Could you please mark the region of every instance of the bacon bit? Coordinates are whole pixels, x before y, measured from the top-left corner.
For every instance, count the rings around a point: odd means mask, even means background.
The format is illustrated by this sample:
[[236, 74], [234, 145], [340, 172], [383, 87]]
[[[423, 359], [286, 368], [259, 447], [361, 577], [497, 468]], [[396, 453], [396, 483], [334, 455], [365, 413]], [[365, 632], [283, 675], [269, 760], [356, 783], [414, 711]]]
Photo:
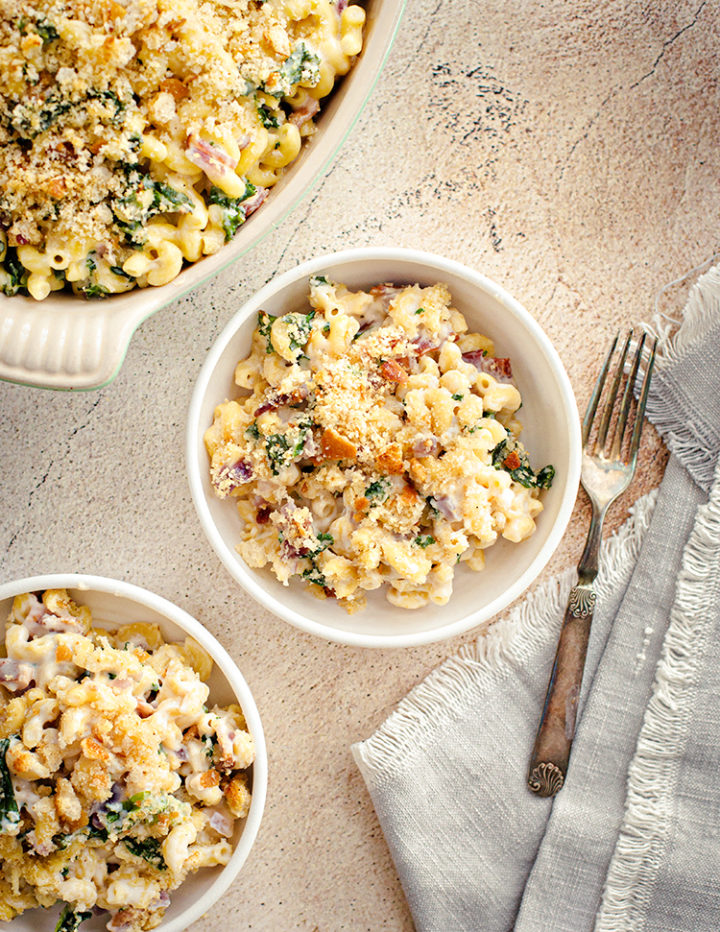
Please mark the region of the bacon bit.
[[202, 774], [199, 781], [200, 785], [205, 788], [213, 787], [219, 785], [220, 781], [220, 776], [217, 770], [212, 769]]
[[329, 598], [336, 598], [336, 594], [334, 590], [335, 589], [329, 588], [331, 587], [323, 586], [323, 591], [326, 597]]
[[332, 428], [330, 427], [324, 430], [321, 439], [321, 446], [322, 452], [326, 460], [356, 459], [357, 449], [356, 445]]
[[413, 346], [414, 344], [416, 356], [420, 357], [436, 350], [439, 348], [439, 344], [435, 342], [422, 338], [418, 339], [412, 341]]
[[168, 93], [178, 102], [190, 96], [190, 92], [185, 83], [179, 79], [174, 77], [170, 77], [163, 80], [159, 85], [160, 90]]
[[474, 365], [480, 372], [484, 372], [492, 376], [499, 382], [510, 382], [512, 379], [512, 368], [510, 359], [501, 357], [487, 357], [482, 350], [474, 350], [464, 353], [462, 356], [463, 361]]
[[59, 644], [56, 649], [56, 661], [58, 662], [71, 661], [73, 656], [72, 652], [68, 646], [64, 644]]
[[404, 470], [404, 465], [402, 455], [402, 448], [400, 444], [391, 442], [375, 460], [376, 468], [380, 473], [393, 474], [401, 474]]
[[87, 758], [91, 760], [97, 760], [106, 763], [110, 760], [110, 756], [107, 750], [95, 739], [90, 737], [82, 739], [81, 744], [82, 753]]
[[270, 506], [266, 504], [263, 504], [258, 507], [256, 511], [256, 522], [259, 524], [265, 524], [269, 521], [272, 510]]
[[391, 359], [383, 362], [380, 367], [380, 372], [385, 380], [401, 384], [407, 381], [408, 377], [407, 371], [401, 366], [397, 360]]
[[372, 287], [369, 293], [374, 297], [380, 297], [386, 295], [390, 291], [394, 292], [398, 290], [392, 283], [386, 282], [384, 283], [379, 283]]
[[515, 470], [521, 466], [521, 461], [519, 456], [516, 451], [511, 451], [508, 455], [503, 461], [503, 465], [506, 469], [511, 470]]
[[59, 176], [50, 180], [47, 186], [48, 195], [56, 199], [60, 199], [65, 193], [67, 189], [64, 178]]

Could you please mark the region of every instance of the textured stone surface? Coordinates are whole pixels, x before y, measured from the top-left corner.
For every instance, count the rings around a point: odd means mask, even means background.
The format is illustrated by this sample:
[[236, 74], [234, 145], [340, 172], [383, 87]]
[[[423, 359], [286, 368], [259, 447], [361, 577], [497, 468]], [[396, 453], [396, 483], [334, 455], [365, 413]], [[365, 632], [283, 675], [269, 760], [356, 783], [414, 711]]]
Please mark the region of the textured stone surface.
[[[585, 6], [552, 1], [410, 0], [391, 61], [333, 168], [292, 215], [257, 249], [211, 283], [146, 321], [133, 339], [122, 371], [113, 384], [95, 393], [70, 395], [0, 384], [0, 434], [2, 579], [55, 570], [74, 570], [129, 579], [177, 602], [202, 621], [230, 649], [256, 696], [269, 742], [271, 775], [266, 815], [250, 859], [221, 906], [195, 925], [195, 930], [407, 930], [413, 926], [367, 794], [348, 750], [350, 742], [367, 736], [410, 688], [476, 632], [447, 643], [404, 651], [363, 651], [317, 641], [264, 612], [234, 585], [210, 549], [195, 518], [185, 478], [184, 425], [194, 378], [213, 340], [240, 302], [276, 274], [313, 255], [353, 245], [402, 245], [426, 248], [476, 267], [506, 287], [534, 314], [559, 350], [583, 409], [600, 359], [613, 332], [650, 316], [660, 287], [709, 257], [718, 247], [718, 7], [714, 3], [662, 0], [652, 5], [606, 0]], [[638, 477], [612, 514], [611, 527], [622, 521], [632, 500], [659, 482], [666, 455], [649, 430]], [[580, 500], [570, 529], [544, 576], [578, 560], [589, 511]]]

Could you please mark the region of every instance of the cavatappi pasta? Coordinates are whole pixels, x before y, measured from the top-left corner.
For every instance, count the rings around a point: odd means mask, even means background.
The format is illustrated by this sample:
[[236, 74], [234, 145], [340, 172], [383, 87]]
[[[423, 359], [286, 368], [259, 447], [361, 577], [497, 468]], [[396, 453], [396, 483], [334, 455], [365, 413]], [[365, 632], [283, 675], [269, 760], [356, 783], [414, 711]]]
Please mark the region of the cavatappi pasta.
[[5, 0], [0, 5], [0, 287], [6, 294], [27, 293], [39, 300], [64, 287], [91, 298], [171, 281], [185, 264], [218, 251], [262, 201], [315, 129], [314, 118], [338, 76], [347, 73], [362, 46], [365, 12], [359, 4], [338, 0]]
[[0, 659], [0, 918], [5, 922], [29, 908], [64, 903], [58, 932], [71, 932], [94, 911], [107, 911], [110, 932], [136, 932], [157, 927], [170, 901], [169, 894], [193, 871], [229, 861], [235, 821], [248, 815], [250, 800], [246, 771], [254, 760], [254, 746], [239, 706], [208, 707], [208, 679], [213, 661], [196, 642], [165, 643], [157, 626], [139, 621], [110, 631], [94, 627], [90, 609], [74, 603], [64, 590], [47, 590], [40, 599], [31, 593], [16, 597], [6, 626], [5, 656]]
[[261, 311], [248, 358], [238, 363], [234, 379], [244, 394], [220, 404], [205, 437], [212, 484], [218, 497], [234, 496], [243, 525], [237, 550], [250, 567], [269, 567], [284, 584], [298, 574], [318, 598], [335, 597], [350, 613], [365, 605], [365, 592], [386, 585], [389, 602], [406, 609], [448, 602], [458, 562], [478, 571], [484, 567], [484, 551], [501, 536], [516, 543], [532, 534], [541, 505], [540, 490], [550, 486], [554, 473], [552, 465], [535, 472], [518, 437], [521, 427], [515, 415], [522, 398], [513, 383], [510, 359], [496, 357], [492, 340], [469, 329], [445, 285], [395, 287], [386, 283], [356, 293], [321, 276], [310, 280], [309, 306], [274, 318]]

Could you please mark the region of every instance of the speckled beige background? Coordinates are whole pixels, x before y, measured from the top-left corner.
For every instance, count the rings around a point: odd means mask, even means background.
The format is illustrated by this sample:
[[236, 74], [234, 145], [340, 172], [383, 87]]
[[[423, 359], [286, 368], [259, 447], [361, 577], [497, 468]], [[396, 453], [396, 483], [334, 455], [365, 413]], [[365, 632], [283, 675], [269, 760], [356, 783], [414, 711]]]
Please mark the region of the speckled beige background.
[[[420, 247], [459, 259], [499, 281], [533, 313], [558, 348], [583, 409], [607, 340], [617, 329], [650, 317], [657, 290], [718, 250], [718, 181], [720, 9], [711, 0], [660, 0], [655, 4], [610, 0], [575, 5], [557, 0], [410, 0], [394, 52], [367, 108], [330, 171], [289, 219], [257, 249], [213, 282], [146, 321], [134, 337], [121, 373], [110, 387], [87, 394], [51, 393], [0, 383], [0, 542], [3, 580], [40, 572], [81, 571], [132, 580], [175, 601], [202, 621], [229, 649], [255, 693], [271, 753], [269, 797], [258, 840], [237, 882], [215, 910], [194, 926], [196, 932], [227, 930], [409, 930], [413, 924], [368, 797], [348, 745], [370, 733], [409, 689], [474, 633], [447, 643], [409, 650], [364, 651], [317, 641], [264, 612], [234, 585], [203, 537], [191, 503], [184, 473], [184, 423], [194, 379], [211, 343], [239, 304], [274, 275], [317, 253], [366, 243]], [[617, 526], [633, 499], [659, 482], [666, 454], [648, 431], [639, 476], [611, 517]], [[569, 532], [543, 577], [578, 560], [589, 513], [581, 501]]]

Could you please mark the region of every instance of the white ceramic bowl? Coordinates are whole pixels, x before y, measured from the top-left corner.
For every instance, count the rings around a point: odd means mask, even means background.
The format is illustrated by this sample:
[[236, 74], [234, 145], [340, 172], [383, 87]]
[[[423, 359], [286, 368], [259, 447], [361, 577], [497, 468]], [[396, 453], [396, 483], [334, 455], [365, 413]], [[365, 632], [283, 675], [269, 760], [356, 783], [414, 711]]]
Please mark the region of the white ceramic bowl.
[[[237, 875], [246, 859], [256, 837], [264, 806], [267, 787], [267, 756], [261, 723], [253, 697], [242, 675], [223, 647], [200, 623], [174, 604], [146, 590], [125, 582], [90, 575], [54, 574], [28, 578], [0, 585], [0, 619], [4, 620], [8, 615], [13, 597], [19, 593], [65, 587], [73, 598], [91, 608], [95, 626], [111, 628], [134, 621], [146, 621], [158, 624], [166, 640], [183, 640], [187, 634], [195, 639], [210, 655], [215, 663], [209, 682], [211, 700], [220, 704], [236, 703], [240, 705], [255, 743], [256, 757], [252, 769], [252, 801], [247, 819], [238, 825], [232, 840], [234, 848], [230, 861], [223, 867], [203, 869], [193, 874], [171, 894], [171, 904], [156, 932], [182, 932], [209, 910], [225, 892]], [[54, 929], [61, 909], [54, 907], [52, 911], [28, 910], [10, 922], [0, 924], [10, 932], [41, 932]], [[87, 920], [82, 926], [83, 932], [98, 932], [105, 927], [108, 915]]]
[[[301, 629], [341, 643], [372, 647], [412, 646], [455, 636], [491, 618], [519, 596], [538, 575], [556, 548], [566, 528], [576, 496], [580, 470], [580, 440], [579, 419], [572, 389], [559, 357], [538, 324], [516, 300], [486, 277], [449, 259], [411, 250], [369, 247], [316, 258], [271, 281], [236, 313], [213, 345], [197, 379], [189, 414], [187, 434], [187, 465], [192, 496], [205, 534], [230, 573], [259, 603]], [[218, 500], [211, 489], [203, 433], [212, 422], [214, 407], [227, 398], [238, 397], [232, 377], [236, 363], [248, 354], [259, 308], [275, 315], [305, 307], [309, 275], [324, 274], [353, 288], [368, 288], [378, 282], [431, 284], [440, 281], [449, 284], [454, 305], [465, 315], [471, 330], [483, 332], [495, 341], [498, 355], [511, 357], [515, 382], [522, 395], [523, 439], [535, 464], [553, 463], [557, 473], [552, 488], [543, 495], [544, 508], [532, 537], [518, 545], [502, 539], [486, 551], [486, 569], [478, 574], [461, 565], [455, 579], [454, 593], [448, 604], [409, 611], [392, 607], [380, 589], [368, 594], [368, 608], [349, 616], [334, 600], [317, 601], [297, 579], [285, 588], [269, 570], [250, 570], [234, 549], [240, 538], [240, 519], [233, 499]]]
[[354, 124], [375, 85], [394, 40], [406, 0], [367, 0], [364, 49], [349, 74], [338, 83], [337, 88], [323, 105], [316, 134], [273, 189], [264, 205], [240, 229], [233, 240], [216, 254], [186, 267], [176, 279], [162, 287], [135, 290], [106, 299], [90, 301], [57, 291], [41, 302], [22, 296], [7, 297], [0, 293], [0, 379], [54, 389], [94, 389], [110, 382], [119, 371], [135, 329], [152, 314], [200, 284], [251, 250], [301, 201], [328, 166]]

